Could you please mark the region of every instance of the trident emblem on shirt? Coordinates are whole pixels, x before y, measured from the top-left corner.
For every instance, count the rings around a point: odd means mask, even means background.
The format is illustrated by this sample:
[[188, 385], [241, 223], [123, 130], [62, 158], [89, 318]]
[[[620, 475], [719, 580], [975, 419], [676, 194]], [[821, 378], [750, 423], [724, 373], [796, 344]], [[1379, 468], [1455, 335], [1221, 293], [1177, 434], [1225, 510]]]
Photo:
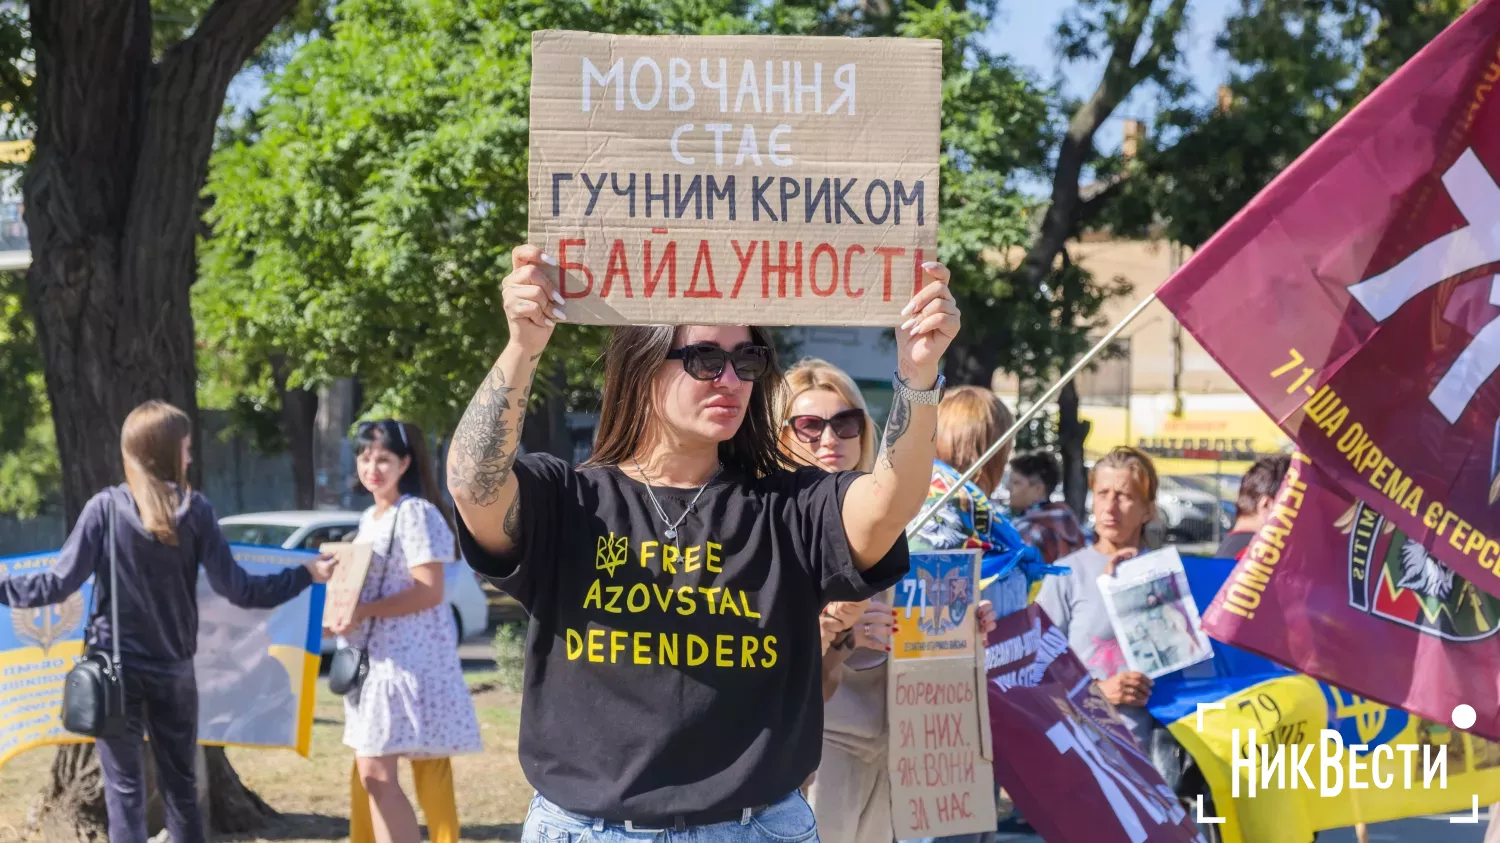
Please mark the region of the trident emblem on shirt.
[[597, 540], [596, 569], [605, 571], [612, 577], [616, 568], [625, 563], [628, 549], [628, 536], [621, 536], [617, 538], [612, 532], [607, 536], [599, 536]]

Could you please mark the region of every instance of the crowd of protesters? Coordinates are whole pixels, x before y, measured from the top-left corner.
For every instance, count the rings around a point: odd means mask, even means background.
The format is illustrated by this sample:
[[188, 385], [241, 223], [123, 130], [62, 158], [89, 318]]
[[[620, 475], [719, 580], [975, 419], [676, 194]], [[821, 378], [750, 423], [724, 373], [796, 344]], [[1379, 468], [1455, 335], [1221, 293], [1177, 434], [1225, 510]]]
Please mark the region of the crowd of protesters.
[[[519, 602], [529, 614], [519, 748], [520, 764], [535, 791], [522, 841], [627, 841], [643, 830], [695, 831], [698, 840], [890, 843], [893, 836], [887, 759], [886, 669], [898, 620], [887, 591], [907, 573], [909, 553], [962, 547], [982, 552], [976, 637], [1035, 600], [1055, 621], [1148, 754], [1167, 767], [1171, 737], [1146, 711], [1152, 681], [1125, 667], [1096, 583], [1145, 549], [1159, 481], [1150, 457], [1129, 447], [1113, 450], [1091, 469], [1092, 535], [1057, 495], [1058, 459], [1045, 451], [980, 459], [1014, 421], [995, 393], [976, 387], [944, 388], [938, 363], [961, 323], [944, 266], [932, 262], [897, 334], [891, 409], [882, 433], [853, 378], [825, 361], [808, 359], [783, 372], [768, 332], [745, 326], [633, 326], [614, 329], [605, 357], [605, 383], [594, 455], [578, 468], [548, 455], [519, 456], [527, 393], [563, 312], [546, 255], [523, 245], [502, 288], [510, 338], [451, 437], [446, 475], [452, 510], [439, 492], [420, 429], [391, 419], [362, 423], [353, 438], [359, 480], [374, 498], [355, 539], [373, 545], [372, 565], [353, 619], [330, 631], [369, 658], [359, 686], [345, 696], [345, 742], [352, 750], [350, 836], [355, 843], [415, 843], [422, 833], [396, 767], [407, 758], [433, 843], [460, 839], [450, 757], [481, 751], [480, 733], [442, 605], [443, 566], [461, 558]], [[192, 661], [198, 635], [194, 582], [201, 566], [214, 590], [238, 606], [271, 607], [330, 577], [335, 563], [327, 557], [270, 577], [249, 577], [232, 559], [209, 502], [186, 483], [191, 431], [182, 411], [154, 401], [132, 412], [121, 433], [126, 482], [90, 500], [50, 573], [0, 579], [0, 603], [26, 608], [62, 600], [111, 559], [118, 565], [118, 592], [100, 588], [87, 646], [104, 651], [119, 637], [130, 717], [127, 735], [99, 740], [112, 840], [144, 841], [143, 738], [149, 735], [173, 840], [205, 839], [192, 785], [197, 700]], [[1238, 556], [1268, 511], [1288, 462], [1282, 457], [1257, 462], [1241, 485], [1237, 520], [1219, 554]], [[666, 598], [660, 605], [605, 607], [602, 594], [641, 585]], [[118, 629], [104, 609], [118, 603]], [[993, 496], [1008, 490], [1008, 513]], [[1013, 811], [1007, 829], [1026, 828]]]

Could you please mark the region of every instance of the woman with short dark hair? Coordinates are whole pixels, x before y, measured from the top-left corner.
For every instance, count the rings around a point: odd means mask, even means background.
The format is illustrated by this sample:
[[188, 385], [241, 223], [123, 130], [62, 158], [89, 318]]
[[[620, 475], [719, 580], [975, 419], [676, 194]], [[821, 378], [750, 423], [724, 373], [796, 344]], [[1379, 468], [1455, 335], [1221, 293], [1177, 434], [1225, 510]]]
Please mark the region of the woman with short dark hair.
[[522, 246], [502, 287], [510, 340], [467, 410], [450, 448], [448, 482], [458, 508], [460, 540], [469, 563], [518, 599], [530, 614], [519, 748], [522, 767], [537, 790], [521, 837], [527, 843], [588, 834], [595, 841], [619, 841], [642, 829], [693, 831], [704, 841], [802, 841], [816, 838], [813, 814], [797, 789], [817, 767], [822, 735], [819, 611], [829, 601], [863, 599], [899, 581], [909, 567], [903, 529], [925, 496], [940, 393], [939, 361], [960, 325], [944, 266], [924, 264], [928, 282], [907, 306], [908, 321], [898, 329], [894, 409], [872, 474], [792, 467], [780, 446], [776, 399], [783, 385], [769, 333], [744, 326], [633, 326], [614, 329], [605, 358], [605, 385], [594, 457], [579, 469], [544, 454], [515, 459], [525, 403], [538, 362], [563, 314], [552, 262], [533, 247]]

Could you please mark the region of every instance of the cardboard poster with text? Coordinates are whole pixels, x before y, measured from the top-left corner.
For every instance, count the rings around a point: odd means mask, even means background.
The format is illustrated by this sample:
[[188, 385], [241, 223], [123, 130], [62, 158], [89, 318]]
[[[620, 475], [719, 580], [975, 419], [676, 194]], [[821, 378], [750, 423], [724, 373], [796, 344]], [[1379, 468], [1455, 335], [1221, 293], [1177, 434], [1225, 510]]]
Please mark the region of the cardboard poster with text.
[[320, 545], [320, 552], [332, 554], [338, 563], [331, 578], [327, 584], [324, 624], [326, 628], [337, 629], [350, 621], [358, 604], [372, 560], [373, 544], [367, 543], [336, 542]]
[[[899, 631], [892, 650], [906, 649], [906, 656], [892, 659], [889, 669], [888, 708], [890, 723], [889, 767], [894, 831], [897, 840], [993, 831], [996, 823], [988, 700], [982, 690], [984, 683], [983, 651], [977, 644], [977, 583], [980, 561], [979, 551], [961, 550], [912, 554], [910, 574], [896, 586], [895, 601]], [[929, 643], [954, 641], [965, 637], [967, 646], [927, 647]]]
[[922, 282], [921, 263], [936, 259], [940, 161], [941, 44], [936, 40], [765, 36], [624, 36], [566, 31], [533, 32], [530, 116], [529, 242], [559, 261], [555, 275], [569, 321], [591, 324], [897, 325], [901, 309]]

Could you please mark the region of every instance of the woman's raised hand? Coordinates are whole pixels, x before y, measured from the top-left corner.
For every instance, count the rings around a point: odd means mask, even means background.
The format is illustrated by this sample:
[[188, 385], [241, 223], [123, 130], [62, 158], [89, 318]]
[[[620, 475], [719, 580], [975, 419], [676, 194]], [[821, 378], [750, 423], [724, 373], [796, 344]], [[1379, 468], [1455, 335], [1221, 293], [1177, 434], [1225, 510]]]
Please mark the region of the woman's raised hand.
[[540, 354], [545, 348], [557, 323], [567, 319], [562, 307], [563, 301], [547, 271], [556, 267], [556, 261], [534, 246], [522, 245], [512, 250], [513, 270], [503, 279], [501, 288], [504, 311], [509, 330], [510, 340], [530, 355]]
[[[926, 281], [901, 313], [907, 319], [896, 330], [899, 367], [904, 377], [920, 376], [924, 379], [935, 380], [939, 362], [959, 330], [962, 321], [956, 301], [948, 285], [951, 273], [942, 263], [928, 262], [921, 265]], [[914, 389], [927, 389], [933, 385], [929, 382], [911, 384]]]

